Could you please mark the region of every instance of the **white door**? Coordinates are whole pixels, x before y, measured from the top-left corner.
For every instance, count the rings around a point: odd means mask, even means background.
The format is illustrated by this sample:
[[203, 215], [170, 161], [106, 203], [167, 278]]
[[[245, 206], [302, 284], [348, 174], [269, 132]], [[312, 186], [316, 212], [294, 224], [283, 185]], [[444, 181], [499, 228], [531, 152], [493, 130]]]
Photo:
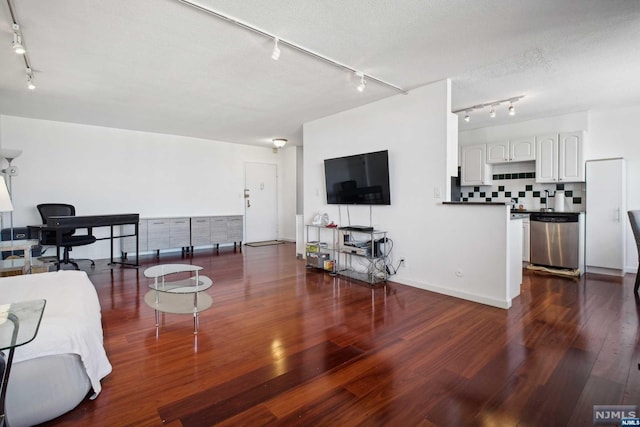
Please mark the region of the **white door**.
[[587, 161], [586, 172], [586, 232], [585, 236], [586, 244], [586, 266], [622, 270], [624, 262], [624, 229], [627, 219], [624, 200], [624, 159], [619, 159]]
[[250, 243], [277, 239], [277, 165], [273, 164], [257, 163], [245, 163], [245, 217], [246, 241]]

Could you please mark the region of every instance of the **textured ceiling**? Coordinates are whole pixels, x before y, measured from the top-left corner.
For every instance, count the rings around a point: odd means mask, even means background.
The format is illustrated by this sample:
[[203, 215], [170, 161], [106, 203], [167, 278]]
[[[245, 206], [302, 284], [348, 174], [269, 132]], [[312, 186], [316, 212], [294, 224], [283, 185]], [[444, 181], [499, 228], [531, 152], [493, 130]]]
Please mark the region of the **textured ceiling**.
[[[35, 75], [36, 91], [26, 90], [24, 64], [11, 50], [11, 24], [5, 0], [0, 5], [0, 37], [6, 39], [6, 48], [0, 50], [0, 113], [21, 116], [189, 136], [256, 145], [269, 145], [272, 138], [283, 137], [296, 144], [302, 144], [302, 123], [396, 94], [395, 90], [370, 82], [363, 94], [356, 91], [357, 78], [351, 73], [318, 61], [282, 45], [280, 61], [271, 60], [272, 41], [173, 0], [13, 0]], [[374, 2], [363, 0], [245, 0], [241, 1], [199, 0], [200, 4], [408, 90], [445, 78], [452, 78], [452, 110], [520, 95], [527, 96], [516, 104], [518, 115], [508, 118], [505, 105], [492, 120], [486, 111], [473, 113], [471, 123], [460, 122], [460, 130], [590, 109], [640, 104], [640, 2], [628, 0], [542, 0], [532, 1], [496, 0], [381, 0]]]

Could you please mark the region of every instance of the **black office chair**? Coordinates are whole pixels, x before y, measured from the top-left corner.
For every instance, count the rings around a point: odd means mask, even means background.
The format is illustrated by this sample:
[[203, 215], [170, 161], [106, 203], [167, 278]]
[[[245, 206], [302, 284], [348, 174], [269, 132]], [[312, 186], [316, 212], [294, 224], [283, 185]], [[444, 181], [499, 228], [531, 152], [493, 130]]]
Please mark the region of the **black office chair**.
[[[79, 235], [75, 235], [75, 229], [72, 229], [63, 231], [61, 245], [64, 249], [63, 259], [61, 260], [61, 264], [72, 264], [78, 271], [79, 267], [76, 261], [80, 261], [80, 259], [71, 259], [68, 254], [74, 246], [82, 246], [92, 244], [96, 242], [96, 237], [89, 234]], [[46, 224], [49, 216], [75, 216], [75, 207], [69, 204], [53, 203], [44, 203], [36, 206], [42, 218], [43, 224]], [[43, 245], [56, 245], [56, 233], [51, 231], [42, 231], [39, 242]], [[95, 267], [95, 262], [90, 259], [83, 259], [91, 262], [91, 267]]]
[[[640, 210], [629, 210], [628, 214], [631, 226], [633, 232], [637, 247], [640, 261]], [[635, 293], [638, 293], [640, 286], [640, 266], [636, 276], [635, 285], [634, 289]]]

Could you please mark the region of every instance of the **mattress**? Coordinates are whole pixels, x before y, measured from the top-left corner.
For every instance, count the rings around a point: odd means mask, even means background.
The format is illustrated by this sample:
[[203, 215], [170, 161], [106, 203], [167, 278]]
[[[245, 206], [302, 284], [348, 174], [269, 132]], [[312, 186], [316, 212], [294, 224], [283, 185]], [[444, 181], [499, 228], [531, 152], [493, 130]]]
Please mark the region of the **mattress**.
[[37, 424], [59, 416], [79, 404], [92, 388], [92, 398], [96, 398], [101, 390], [100, 380], [110, 373], [112, 368], [104, 350], [100, 307], [95, 288], [85, 273], [81, 271], [60, 271], [55, 272], [0, 278], [0, 304], [45, 298], [47, 302], [38, 334], [33, 341], [23, 346], [16, 348], [6, 398], [6, 414], [9, 425], [16, 427]]

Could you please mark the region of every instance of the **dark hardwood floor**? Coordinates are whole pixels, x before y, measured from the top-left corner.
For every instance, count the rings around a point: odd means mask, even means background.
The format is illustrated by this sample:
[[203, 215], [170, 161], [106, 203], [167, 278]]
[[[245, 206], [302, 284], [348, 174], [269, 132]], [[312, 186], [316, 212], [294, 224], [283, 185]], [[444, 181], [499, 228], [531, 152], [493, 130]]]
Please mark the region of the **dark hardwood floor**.
[[[303, 261], [296, 260], [294, 244], [263, 247], [245, 247], [241, 253], [223, 247], [218, 255], [210, 250], [197, 251], [192, 258], [171, 254], [143, 259], [143, 269], [109, 268], [102, 261], [90, 275], [98, 293], [103, 311], [104, 343], [114, 371], [102, 381], [103, 391], [96, 400], [86, 400], [75, 409], [46, 426], [206, 426], [211, 425], [454, 426], [592, 426], [593, 404], [640, 404], [639, 335], [640, 302], [633, 296], [633, 274], [624, 279], [590, 275], [579, 280], [525, 273], [522, 294], [508, 311], [473, 303], [393, 283], [376, 290], [305, 268]], [[208, 292], [214, 299], [213, 307], [200, 315], [200, 334], [194, 337], [190, 315], [165, 314], [157, 335], [153, 310], [142, 302], [149, 280], [142, 275], [145, 266], [175, 262], [199, 264], [216, 283]]]

